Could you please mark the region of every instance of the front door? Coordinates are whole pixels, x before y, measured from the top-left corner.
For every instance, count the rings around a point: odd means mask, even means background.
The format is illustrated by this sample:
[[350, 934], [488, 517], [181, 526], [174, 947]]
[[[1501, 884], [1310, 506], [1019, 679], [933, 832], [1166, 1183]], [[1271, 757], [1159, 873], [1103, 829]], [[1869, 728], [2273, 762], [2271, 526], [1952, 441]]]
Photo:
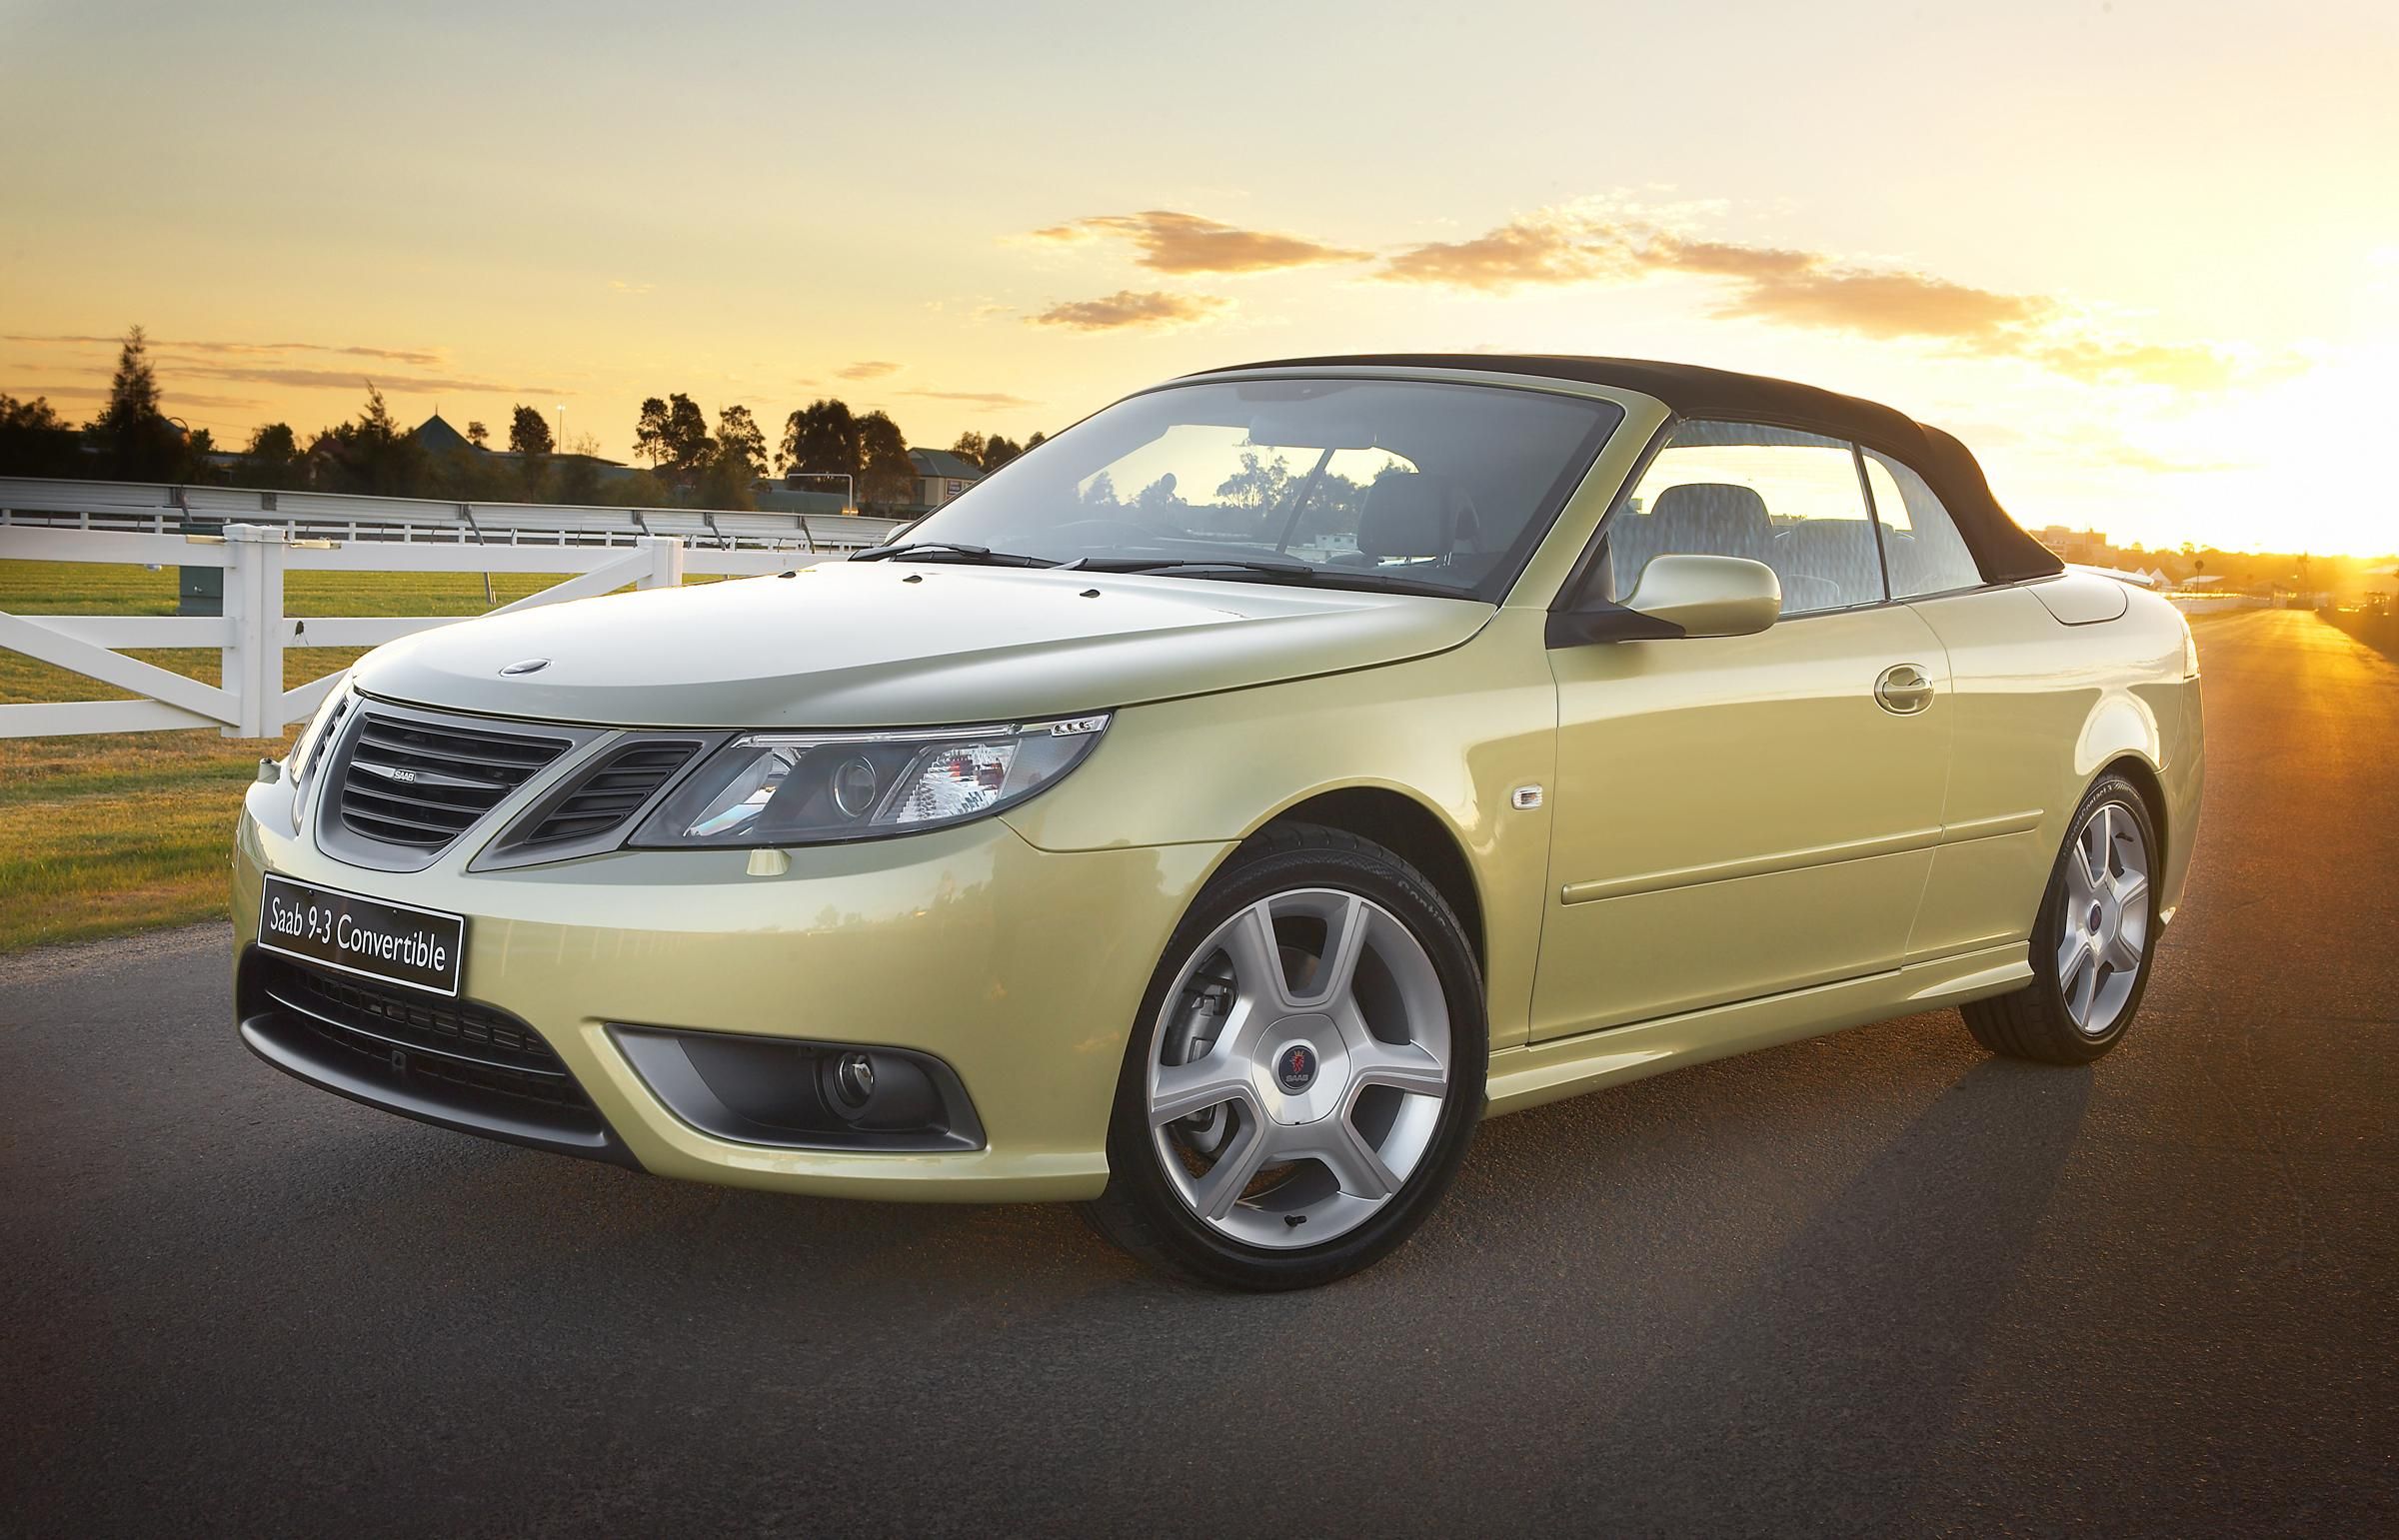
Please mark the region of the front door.
[[1849, 445], [1771, 428], [1685, 423], [1607, 526], [1613, 582], [1629, 598], [1648, 557], [1672, 551], [1741, 556], [1768, 563], [1784, 583], [1784, 620], [1756, 636], [1598, 643], [1552, 651], [1560, 714], [1549, 888], [1534, 994], [1533, 1036], [1558, 1037], [1897, 968], [1939, 838], [1953, 708], [1946, 655], [1936, 635], [1908, 607], [1888, 602], [1882, 562]]

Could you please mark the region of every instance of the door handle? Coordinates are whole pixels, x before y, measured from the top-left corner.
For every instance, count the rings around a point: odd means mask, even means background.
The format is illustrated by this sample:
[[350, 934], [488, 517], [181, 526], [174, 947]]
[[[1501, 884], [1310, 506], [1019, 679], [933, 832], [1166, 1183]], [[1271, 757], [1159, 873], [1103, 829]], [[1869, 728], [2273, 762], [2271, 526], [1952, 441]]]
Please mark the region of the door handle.
[[1879, 676], [1874, 691], [1876, 701], [1883, 709], [1898, 715], [1912, 715], [1923, 711], [1934, 701], [1935, 689], [1920, 666], [1902, 663], [1887, 669]]

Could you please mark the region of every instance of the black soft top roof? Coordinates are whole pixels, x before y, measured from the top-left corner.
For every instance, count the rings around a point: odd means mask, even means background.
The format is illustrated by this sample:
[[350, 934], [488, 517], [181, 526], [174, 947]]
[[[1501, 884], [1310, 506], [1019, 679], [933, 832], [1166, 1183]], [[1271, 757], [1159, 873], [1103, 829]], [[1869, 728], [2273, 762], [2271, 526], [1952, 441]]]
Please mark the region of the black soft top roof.
[[2008, 582], [2060, 572], [2063, 563], [2019, 528], [1996, 501], [1975, 458], [1957, 439], [1880, 404], [1788, 381], [1674, 363], [1576, 356], [1471, 354], [1383, 354], [1281, 359], [1202, 372], [1214, 374], [1250, 369], [1362, 366], [1495, 372], [1570, 380], [1633, 391], [1658, 399], [1680, 417], [1757, 422], [1849, 440], [1880, 451], [1916, 470], [1952, 516], [1987, 582]]

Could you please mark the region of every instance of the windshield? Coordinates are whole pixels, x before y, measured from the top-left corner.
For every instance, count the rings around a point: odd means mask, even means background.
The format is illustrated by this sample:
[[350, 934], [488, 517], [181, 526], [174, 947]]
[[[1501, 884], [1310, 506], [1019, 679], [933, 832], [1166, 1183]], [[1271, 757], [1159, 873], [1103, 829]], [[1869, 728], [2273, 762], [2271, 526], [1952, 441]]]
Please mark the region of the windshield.
[[1314, 379], [1193, 384], [1122, 400], [1041, 446], [907, 532], [903, 543], [936, 542], [1095, 568], [1191, 567], [1199, 575], [1449, 592], [1496, 601], [1623, 414], [1604, 401], [1518, 389], [1427, 383]]

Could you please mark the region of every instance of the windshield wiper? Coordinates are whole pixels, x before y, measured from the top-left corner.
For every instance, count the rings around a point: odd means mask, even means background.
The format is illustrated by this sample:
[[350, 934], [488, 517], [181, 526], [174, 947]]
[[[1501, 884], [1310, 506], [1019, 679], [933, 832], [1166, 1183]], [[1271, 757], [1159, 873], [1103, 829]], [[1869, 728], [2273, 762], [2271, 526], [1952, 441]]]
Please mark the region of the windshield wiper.
[[854, 553], [849, 561], [879, 561], [918, 557], [954, 561], [969, 565], [1044, 568], [1061, 565], [1051, 559], [993, 551], [980, 545], [940, 541], [922, 541], [901, 543], [870, 548]]
[[1239, 575], [1250, 572], [1266, 578], [1292, 578], [1327, 588], [1398, 593], [1463, 600], [1474, 596], [1457, 586], [1399, 576], [1374, 570], [1264, 558], [1083, 558], [1063, 564], [1061, 570], [1176, 576]]
[[1318, 569], [1304, 562], [1266, 558], [1080, 558], [1065, 565], [1067, 569], [1113, 573], [1168, 575], [1216, 571], [1247, 572], [1270, 576], [1312, 580], [1318, 576]]

